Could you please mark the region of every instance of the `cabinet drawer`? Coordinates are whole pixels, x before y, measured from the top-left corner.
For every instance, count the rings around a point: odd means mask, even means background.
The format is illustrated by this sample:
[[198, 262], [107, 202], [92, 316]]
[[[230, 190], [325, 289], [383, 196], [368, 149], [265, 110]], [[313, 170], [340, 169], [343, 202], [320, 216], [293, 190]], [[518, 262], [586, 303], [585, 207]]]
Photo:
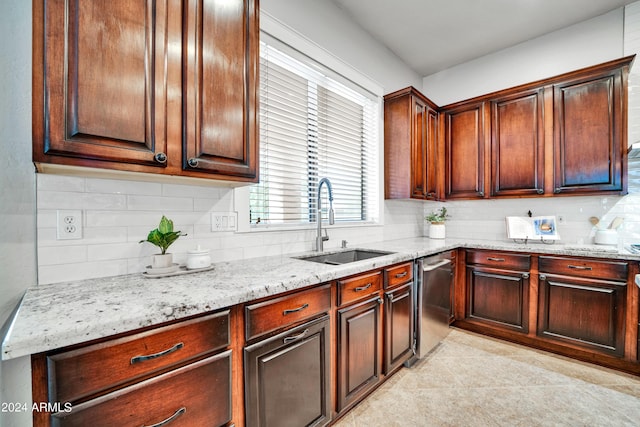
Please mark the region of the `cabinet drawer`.
[[248, 341], [265, 334], [279, 329], [328, 311], [331, 305], [331, 284], [326, 284], [307, 291], [300, 292], [260, 303], [245, 306], [246, 340]]
[[123, 389], [72, 407], [70, 412], [62, 411], [51, 415], [51, 425], [55, 427], [80, 427], [91, 426], [95, 427], [128, 426], [156, 426], [160, 425], [183, 426], [220, 426], [231, 420], [231, 380], [232, 350], [205, 359]]
[[338, 281], [338, 304], [343, 305], [366, 297], [381, 290], [382, 288], [382, 271], [373, 273], [365, 274]]
[[488, 251], [468, 251], [466, 257], [466, 264], [477, 264], [499, 268], [503, 268], [515, 270], [523, 270], [525, 271], [530, 269], [530, 255]]
[[135, 380], [212, 351], [229, 345], [230, 338], [229, 311], [224, 311], [212, 315], [85, 347], [48, 356], [47, 360], [51, 389], [50, 401], [75, 402], [85, 397]]
[[598, 261], [590, 259], [580, 258], [572, 258], [545, 256], [539, 256], [539, 272], [592, 278], [598, 278], [610, 280], [619, 280], [626, 281], [628, 272], [628, 263], [624, 262], [606, 261]]
[[411, 281], [413, 277], [413, 262], [403, 264], [385, 269], [386, 281], [385, 285], [385, 289], [386, 289]]

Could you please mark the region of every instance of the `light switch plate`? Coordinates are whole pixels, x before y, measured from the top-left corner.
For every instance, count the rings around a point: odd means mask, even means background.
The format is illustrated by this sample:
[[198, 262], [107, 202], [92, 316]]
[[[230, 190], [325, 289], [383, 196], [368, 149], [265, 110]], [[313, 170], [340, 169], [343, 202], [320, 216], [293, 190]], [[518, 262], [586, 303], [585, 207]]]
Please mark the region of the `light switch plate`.
[[211, 212], [211, 229], [213, 232], [230, 231], [237, 231], [237, 212]]

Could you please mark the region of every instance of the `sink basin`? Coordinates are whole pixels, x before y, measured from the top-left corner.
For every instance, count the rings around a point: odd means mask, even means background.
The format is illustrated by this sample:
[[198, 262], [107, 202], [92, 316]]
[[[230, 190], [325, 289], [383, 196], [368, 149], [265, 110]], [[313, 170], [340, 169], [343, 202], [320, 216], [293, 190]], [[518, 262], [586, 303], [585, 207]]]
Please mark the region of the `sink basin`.
[[319, 263], [337, 265], [349, 263], [363, 260], [382, 256], [391, 254], [394, 252], [390, 252], [362, 249], [353, 249], [339, 252], [299, 257], [297, 259]]

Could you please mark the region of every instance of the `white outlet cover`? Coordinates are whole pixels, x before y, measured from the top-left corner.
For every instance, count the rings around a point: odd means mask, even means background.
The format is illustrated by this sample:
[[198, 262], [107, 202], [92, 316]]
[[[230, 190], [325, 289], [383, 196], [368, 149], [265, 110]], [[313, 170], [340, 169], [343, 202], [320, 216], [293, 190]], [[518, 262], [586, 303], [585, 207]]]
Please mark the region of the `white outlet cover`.
[[82, 210], [57, 210], [57, 240], [63, 240], [82, 239], [83, 229]]

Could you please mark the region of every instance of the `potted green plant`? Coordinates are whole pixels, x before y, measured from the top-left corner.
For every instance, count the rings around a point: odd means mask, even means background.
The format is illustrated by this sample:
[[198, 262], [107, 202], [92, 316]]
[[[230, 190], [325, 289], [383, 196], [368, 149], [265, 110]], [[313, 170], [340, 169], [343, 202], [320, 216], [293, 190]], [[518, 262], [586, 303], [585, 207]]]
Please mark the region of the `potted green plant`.
[[149, 232], [146, 240], [142, 240], [138, 243], [148, 242], [160, 248], [161, 252], [162, 253], [153, 255], [152, 262], [152, 268], [162, 268], [171, 267], [173, 264], [172, 254], [166, 252], [170, 245], [176, 241], [181, 236], [187, 235], [178, 231], [174, 231], [174, 226], [173, 221], [167, 218], [163, 215], [157, 228]]
[[430, 223], [429, 232], [429, 237], [435, 239], [444, 239], [446, 234], [445, 221], [449, 216], [446, 208], [444, 206], [440, 208], [433, 211], [424, 218]]

